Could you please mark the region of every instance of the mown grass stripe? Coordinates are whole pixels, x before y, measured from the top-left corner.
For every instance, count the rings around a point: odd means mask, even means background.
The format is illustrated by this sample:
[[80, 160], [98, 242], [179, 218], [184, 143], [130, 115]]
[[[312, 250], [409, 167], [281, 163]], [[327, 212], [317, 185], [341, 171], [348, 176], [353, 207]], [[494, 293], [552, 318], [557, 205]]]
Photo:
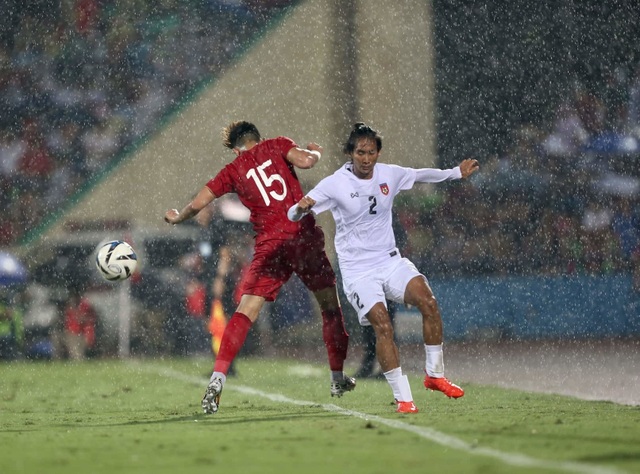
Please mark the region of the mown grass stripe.
[[[552, 469], [557, 471], [591, 474], [623, 474], [621, 470], [589, 464], [566, 461], [554, 461], [539, 459], [516, 453], [509, 453], [490, 448], [480, 447], [457, 438], [427, 427], [411, 425], [402, 421], [342, 408], [336, 405], [294, 399], [280, 394], [267, 392], [247, 386], [231, 384], [224, 389], [246, 394], [257, 396], [276, 402], [302, 406], [318, 406], [327, 411], [377, 422], [391, 428], [410, 432], [443, 446], [475, 455], [479, 455], [494, 458], [508, 465], [519, 467]], [[174, 370], [161, 367], [154, 367], [160, 375], [193, 384], [203, 385], [209, 381], [201, 377], [191, 376]]]

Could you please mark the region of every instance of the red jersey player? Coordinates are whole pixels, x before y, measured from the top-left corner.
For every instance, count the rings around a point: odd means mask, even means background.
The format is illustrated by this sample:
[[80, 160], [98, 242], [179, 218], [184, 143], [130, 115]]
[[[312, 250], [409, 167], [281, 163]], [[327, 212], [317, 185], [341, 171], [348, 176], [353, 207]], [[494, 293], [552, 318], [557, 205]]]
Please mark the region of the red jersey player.
[[216, 198], [233, 191], [251, 212], [250, 220], [256, 233], [255, 250], [249, 269], [241, 283], [241, 300], [225, 330], [210, 380], [201, 404], [205, 413], [217, 413], [220, 397], [230, 365], [244, 343], [249, 329], [256, 320], [265, 301], [274, 301], [281, 287], [295, 272], [316, 298], [321, 309], [323, 322], [323, 339], [327, 349], [331, 374], [331, 396], [341, 396], [355, 387], [355, 380], [343, 374], [343, 364], [347, 354], [348, 338], [336, 288], [336, 277], [324, 249], [324, 234], [310, 214], [298, 222], [291, 222], [287, 216], [288, 209], [302, 199], [303, 193], [294, 168], [308, 169], [313, 167], [321, 157], [322, 147], [311, 142], [306, 149], [300, 148], [290, 138], [263, 139], [253, 123], [237, 120], [223, 130], [223, 144], [236, 154], [236, 158], [226, 166], [199, 191], [195, 198], [180, 211], [172, 209], [165, 213], [165, 222], [177, 224], [194, 216]]

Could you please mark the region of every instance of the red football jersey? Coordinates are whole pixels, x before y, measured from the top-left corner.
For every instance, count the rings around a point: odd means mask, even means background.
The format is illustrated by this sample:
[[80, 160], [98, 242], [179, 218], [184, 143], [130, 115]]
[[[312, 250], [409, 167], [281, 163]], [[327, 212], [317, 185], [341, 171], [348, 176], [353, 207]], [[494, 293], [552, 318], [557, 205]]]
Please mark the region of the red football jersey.
[[287, 216], [287, 210], [304, 196], [293, 165], [285, 158], [290, 149], [297, 146], [292, 140], [286, 137], [279, 137], [262, 141], [249, 150], [242, 153], [226, 166], [206, 184], [217, 198], [229, 192], [236, 192], [240, 200], [251, 212], [250, 220], [257, 235], [257, 241], [268, 239], [289, 239], [300, 231], [302, 227], [310, 224], [313, 220], [304, 219], [296, 223], [290, 221]]

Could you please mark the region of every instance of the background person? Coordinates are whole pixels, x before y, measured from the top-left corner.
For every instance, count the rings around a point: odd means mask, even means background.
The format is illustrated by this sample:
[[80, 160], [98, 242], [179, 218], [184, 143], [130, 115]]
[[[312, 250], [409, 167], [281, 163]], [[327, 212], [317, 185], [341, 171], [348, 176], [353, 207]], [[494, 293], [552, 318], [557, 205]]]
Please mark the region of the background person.
[[63, 313], [64, 317], [64, 333], [63, 340], [68, 357], [72, 360], [81, 360], [86, 358], [90, 350], [93, 349], [96, 343], [96, 333], [98, 318], [95, 309], [87, 297], [83, 293], [82, 289], [75, 287], [71, 287], [69, 297], [65, 304]]
[[453, 398], [463, 397], [464, 391], [444, 377], [443, 350], [443, 324], [435, 298], [425, 276], [420, 273], [412, 262], [400, 256], [392, 226], [392, 209], [394, 198], [400, 191], [411, 189], [416, 182], [433, 183], [454, 179], [466, 178], [478, 169], [477, 160], [464, 160], [458, 167], [449, 170], [431, 169], [415, 169], [377, 163], [382, 147], [382, 138], [377, 131], [362, 123], [356, 123], [342, 150], [351, 159], [332, 175], [325, 178], [301, 200], [289, 210], [289, 217], [295, 222], [313, 211], [314, 215], [330, 209], [336, 222], [335, 244], [345, 293], [358, 315], [360, 324], [373, 326], [376, 336], [376, 351], [378, 360], [395, 398], [398, 413], [418, 413], [407, 378], [402, 372], [398, 348], [394, 340], [393, 326], [386, 305], [386, 299], [415, 306], [422, 315], [423, 336], [426, 356], [424, 385], [427, 389], [438, 390]]
[[[237, 291], [244, 269], [249, 267], [253, 250], [253, 240], [250, 230], [250, 212], [239, 200], [236, 194], [226, 194], [201, 210], [194, 219], [202, 229], [202, 241], [199, 246], [205, 262], [205, 277], [210, 287], [208, 302], [208, 311], [209, 315], [208, 328], [211, 338], [211, 349], [214, 356], [218, 354], [223, 334], [228, 322], [228, 315], [232, 315], [240, 300], [241, 295]], [[249, 332], [242, 349], [237, 355], [248, 354], [255, 350], [256, 342]], [[228, 370], [227, 376], [236, 374], [235, 363], [232, 363]]]
[[19, 358], [23, 355], [24, 341], [24, 332], [23, 317], [21, 308], [16, 306], [8, 292], [0, 288], [0, 360], [14, 360]]

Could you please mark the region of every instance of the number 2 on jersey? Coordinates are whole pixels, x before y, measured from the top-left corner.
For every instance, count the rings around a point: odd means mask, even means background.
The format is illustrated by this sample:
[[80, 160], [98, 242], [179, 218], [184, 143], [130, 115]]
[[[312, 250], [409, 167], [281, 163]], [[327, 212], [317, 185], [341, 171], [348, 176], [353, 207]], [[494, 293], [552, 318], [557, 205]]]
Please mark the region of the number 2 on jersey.
[[[265, 168], [272, 164], [272, 160], [267, 160], [261, 165], [255, 168], [250, 169], [246, 174], [246, 178], [251, 178], [255, 183], [264, 201], [266, 206], [270, 205], [271, 201], [270, 197], [279, 201], [282, 201], [286, 197], [287, 189], [285, 182], [282, 176], [276, 173], [269, 175], [265, 172]], [[274, 190], [272, 190], [267, 193], [267, 188], [271, 187], [274, 181], [280, 182], [283, 188], [280, 194]]]
[[377, 214], [377, 211], [375, 210], [376, 204], [377, 206], [377, 201], [375, 196], [369, 196], [369, 200], [371, 203], [369, 209], [369, 214]]

